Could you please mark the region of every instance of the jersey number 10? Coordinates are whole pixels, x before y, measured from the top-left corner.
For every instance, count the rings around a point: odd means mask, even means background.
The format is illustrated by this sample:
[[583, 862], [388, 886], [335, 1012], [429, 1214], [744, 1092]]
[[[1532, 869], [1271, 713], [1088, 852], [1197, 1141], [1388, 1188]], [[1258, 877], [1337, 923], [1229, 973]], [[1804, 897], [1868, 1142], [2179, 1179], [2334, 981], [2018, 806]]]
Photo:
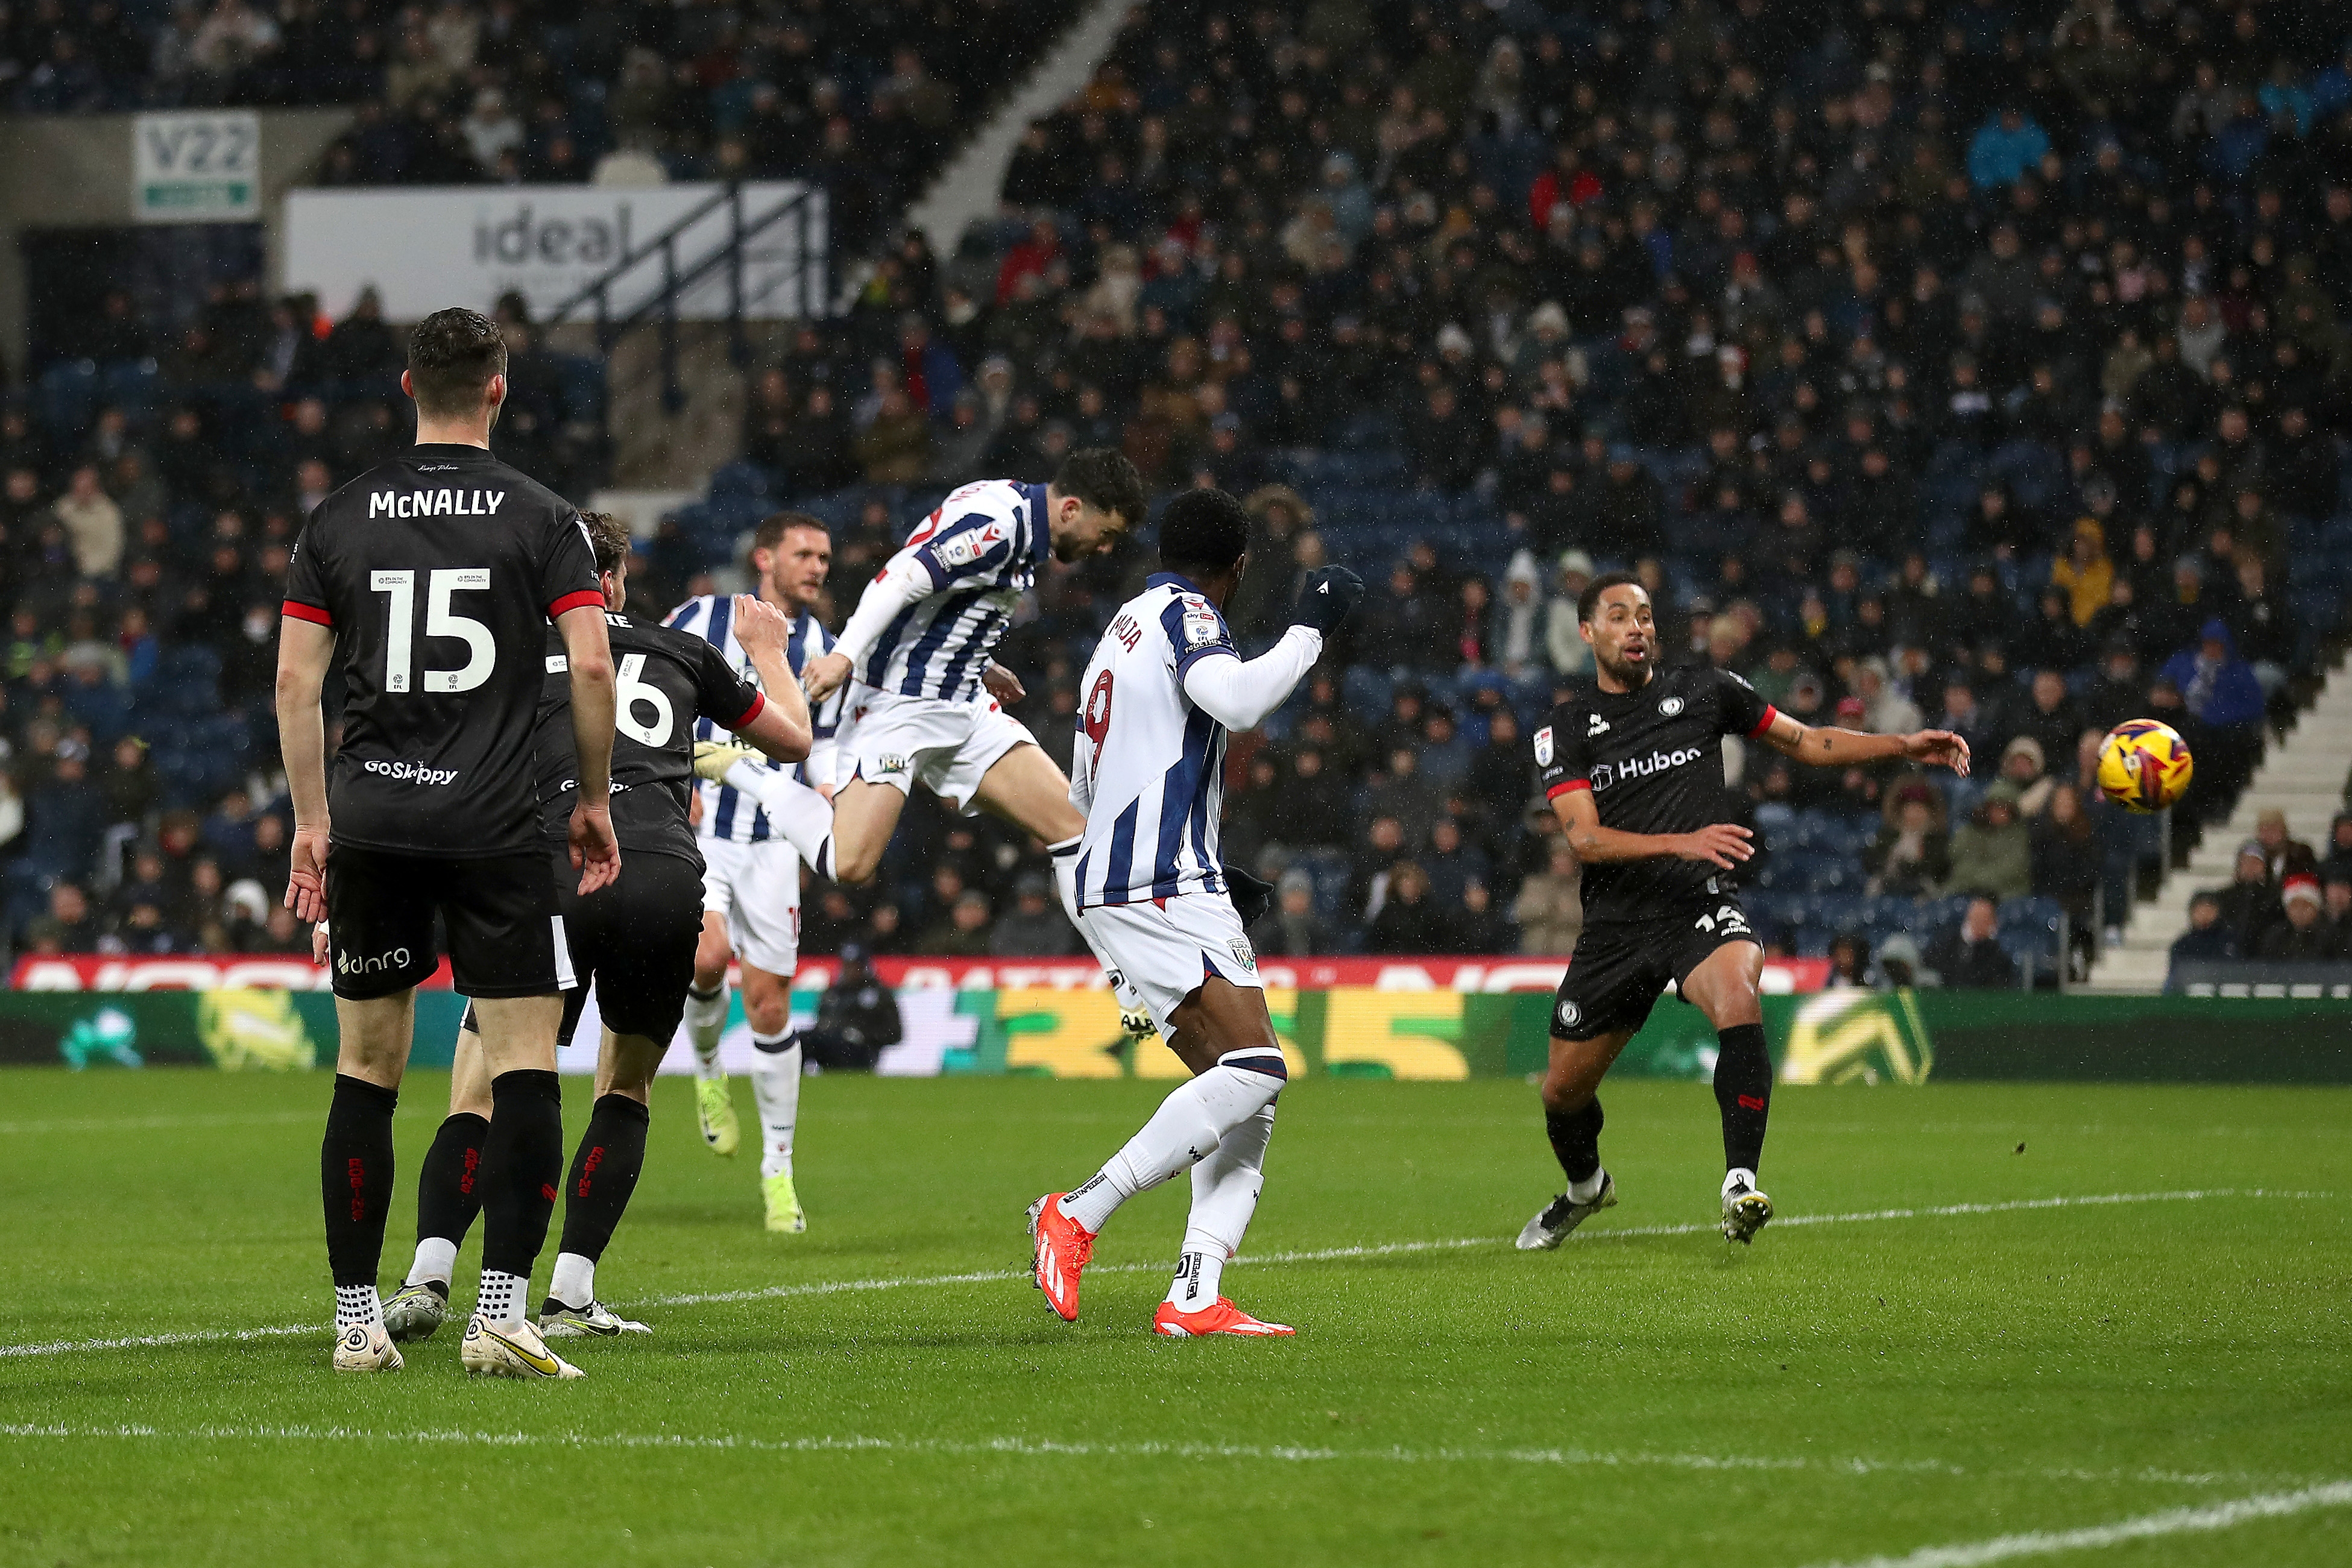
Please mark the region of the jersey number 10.
[[[428, 694], [455, 694], [474, 690], [487, 682], [495, 666], [496, 643], [489, 628], [481, 622], [452, 612], [452, 595], [460, 591], [487, 591], [491, 584], [488, 569], [436, 569], [428, 573], [424, 636], [457, 639], [467, 645], [466, 664], [455, 670], [428, 669], [423, 672], [423, 691]], [[376, 570], [371, 576], [371, 590], [388, 596], [383, 690], [389, 694], [409, 694], [413, 689], [413, 653], [416, 572], [413, 570]]]

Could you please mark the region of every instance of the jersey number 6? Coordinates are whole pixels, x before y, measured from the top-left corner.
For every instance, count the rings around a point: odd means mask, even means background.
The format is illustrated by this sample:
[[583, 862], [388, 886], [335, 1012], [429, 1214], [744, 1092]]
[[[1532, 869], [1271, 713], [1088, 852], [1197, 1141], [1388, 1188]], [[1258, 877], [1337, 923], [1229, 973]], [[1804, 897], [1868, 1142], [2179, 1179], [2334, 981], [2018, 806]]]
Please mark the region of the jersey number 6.
[[[436, 569], [429, 571], [424, 632], [425, 637], [454, 638], [467, 644], [467, 660], [460, 669], [423, 671], [423, 690], [428, 694], [455, 694], [469, 691], [485, 685], [495, 666], [496, 643], [489, 628], [481, 622], [451, 612], [452, 595], [460, 591], [485, 591], [491, 586], [488, 569]], [[375, 570], [371, 577], [371, 590], [388, 596], [383, 690], [390, 695], [412, 692], [415, 570]]]
[[[659, 749], [668, 743], [675, 716], [668, 697], [656, 686], [641, 680], [648, 657], [641, 652], [624, 655], [617, 665], [615, 727], [621, 733], [647, 747]], [[655, 716], [650, 724], [638, 722], [638, 704], [650, 707]]]
[[1111, 670], [1106, 669], [1099, 673], [1087, 697], [1082, 713], [1082, 727], [1097, 758], [1109, 727], [1113, 687], [1113, 675]]

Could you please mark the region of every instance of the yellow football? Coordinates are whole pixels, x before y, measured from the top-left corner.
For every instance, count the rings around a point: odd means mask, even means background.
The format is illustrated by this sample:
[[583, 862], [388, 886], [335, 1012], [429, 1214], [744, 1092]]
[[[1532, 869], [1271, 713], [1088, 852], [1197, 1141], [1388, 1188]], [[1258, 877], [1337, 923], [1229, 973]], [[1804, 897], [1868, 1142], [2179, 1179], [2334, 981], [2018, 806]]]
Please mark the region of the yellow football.
[[2097, 785], [2107, 799], [2135, 812], [2155, 812], [2173, 805], [2188, 789], [2194, 770], [2191, 752], [2181, 736], [2168, 725], [2142, 717], [2119, 724], [2105, 737], [2098, 753]]

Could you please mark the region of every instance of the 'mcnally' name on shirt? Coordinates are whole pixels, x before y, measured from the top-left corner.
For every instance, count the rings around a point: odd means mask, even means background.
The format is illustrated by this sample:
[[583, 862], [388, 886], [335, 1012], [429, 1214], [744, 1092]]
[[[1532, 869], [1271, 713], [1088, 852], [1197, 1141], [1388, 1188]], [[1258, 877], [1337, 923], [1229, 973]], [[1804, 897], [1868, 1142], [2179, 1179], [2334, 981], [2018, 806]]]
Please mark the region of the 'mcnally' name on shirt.
[[369, 498], [368, 517], [385, 517], [413, 518], [438, 516], [494, 516], [508, 492], [441, 488], [431, 490], [371, 492]]

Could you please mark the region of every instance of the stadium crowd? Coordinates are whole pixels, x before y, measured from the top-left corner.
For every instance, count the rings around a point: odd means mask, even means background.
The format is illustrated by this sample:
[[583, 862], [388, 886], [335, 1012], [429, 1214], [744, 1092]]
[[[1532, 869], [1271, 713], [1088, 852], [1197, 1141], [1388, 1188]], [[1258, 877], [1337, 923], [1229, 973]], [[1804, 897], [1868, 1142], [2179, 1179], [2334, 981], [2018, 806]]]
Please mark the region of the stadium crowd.
[[[1366, 618], [1228, 775], [1228, 851], [1278, 878], [1277, 907], [1255, 932], [1264, 952], [1567, 951], [1579, 925], [1575, 868], [1530, 786], [1527, 738], [1559, 691], [1591, 676], [1572, 607], [1584, 580], [1614, 565], [1643, 574], [1676, 655], [1736, 669], [1797, 717], [1881, 731], [1939, 724], [1971, 741], [1975, 779], [1820, 772], [1751, 749], [1726, 788], [1761, 837], [1749, 910], [1778, 949], [1829, 955], [1841, 977], [2048, 982], [2063, 910], [2082, 965], [2160, 852], [2154, 828], [2097, 798], [2087, 744], [2116, 719], [2146, 713], [2180, 727], [2199, 760], [2180, 832], [2225, 810], [2308, 685], [2352, 580], [2340, 439], [2352, 425], [2352, 47], [2315, 4], [2240, 7], [1857, 0], [1794, 11], [1748, 0], [1624, 7], [1325, 1], [1297, 10], [1151, 0], [1081, 95], [1027, 131], [1006, 177], [1003, 211], [939, 252], [915, 233], [885, 246], [847, 315], [806, 324], [754, 382], [740, 461], [646, 546], [634, 604], [656, 612], [738, 564], [737, 536], [764, 510], [806, 505], [835, 526], [835, 583], [860, 583], [948, 485], [982, 475], [1042, 479], [1073, 446], [1119, 445], [1160, 490], [1213, 482], [1246, 497], [1258, 531], [1235, 627], [1262, 646], [1297, 571], [1340, 559], [1374, 583]], [[24, 940], [148, 942], [121, 889], [195, 885], [201, 855], [240, 873], [270, 809], [214, 776], [200, 726], [236, 724], [248, 764], [271, 755], [252, 681], [266, 681], [275, 574], [307, 505], [403, 434], [380, 382], [395, 340], [365, 310], [321, 333], [300, 307], [229, 287], [192, 337], [166, 347], [152, 411], [107, 403], [0, 425], [15, 616], [6, 712], [24, 814], [8, 886]], [[856, 936], [880, 953], [1076, 953], [1034, 852], [986, 822], [913, 812], [877, 892], [811, 891], [808, 950]], [[714, 106], [779, 86], [795, 8], [650, 12], [734, 38], [745, 74], [708, 81], [684, 32], [635, 34], [679, 116], [676, 168], [765, 172], [773, 141]], [[1085, 655], [1140, 555], [1051, 572], [1001, 655], [1028, 684], [1021, 715], [1052, 752], [1068, 755]], [[520, 51], [547, 68], [484, 84], [540, 104], [625, 98], [631, 50], [579, 53], [610, 7], [592, 5]], [[521, 357], [517, 392], [550, 401], [500, 440], [510, 460], [570, 482], [563, 364]], [[2223, 902], [2243, 952], [2306, 901], [2266, 856], [2261, 921]], [[183, 893], [153, 942], [275, 940], [203, 915]], [[397, 12], [403, 52], [446, 16], [522, 17], [529, 7], [451, 5]], [[331, 157], [323, 179], [406, 177], [360, 160], [360, 138]], [[103, 329], [152, 351], [126, 297]], [[188, 692], [217, 671], [224, 719]], [[868, 169], [861, 131], [833, 189]], [[158, 722], [180, 772], [153, 779]]]

